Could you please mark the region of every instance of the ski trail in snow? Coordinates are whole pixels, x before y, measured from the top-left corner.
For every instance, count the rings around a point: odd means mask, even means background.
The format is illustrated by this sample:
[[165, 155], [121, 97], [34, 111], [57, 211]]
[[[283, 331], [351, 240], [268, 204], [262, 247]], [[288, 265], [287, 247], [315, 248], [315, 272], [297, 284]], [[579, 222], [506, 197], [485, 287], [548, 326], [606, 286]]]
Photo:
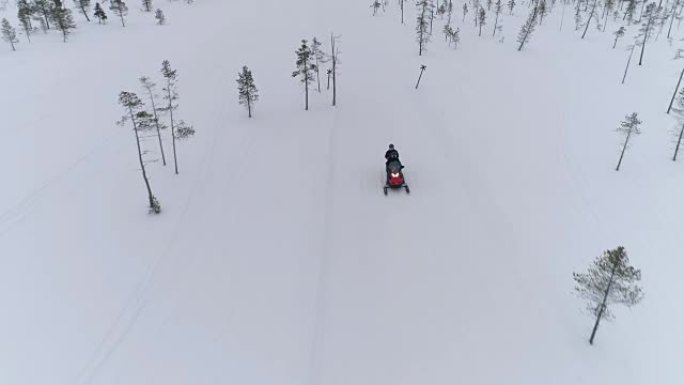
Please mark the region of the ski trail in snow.
[[188, 196], [183, 207], [181, 214], [163, 251], [147, 267], [142, 279], [138, 283], [114, 321], [77, 378], [75, 384], [90, 384], [99, 371], [114, 353], [132, 329], [147, 304], [147, 295], [155, 277], [157, 269], [167, 257], [178, 239], [178, 235], [184, 224], [190, 208], [195, 201], [193, 198], [201, 192], [205, 186], [206, 175], [210, 169], [209, 165], [214, 157], [219, 136], [223, 132], [221, 123], [226, 121], [224, 114], [220, 113], [214, 125], [213, 137], [209, 144], [209, 150], [205, 151], [205, 155], [200, 163], [201, 169], [195, 180], [194, 186], [197, 186]]

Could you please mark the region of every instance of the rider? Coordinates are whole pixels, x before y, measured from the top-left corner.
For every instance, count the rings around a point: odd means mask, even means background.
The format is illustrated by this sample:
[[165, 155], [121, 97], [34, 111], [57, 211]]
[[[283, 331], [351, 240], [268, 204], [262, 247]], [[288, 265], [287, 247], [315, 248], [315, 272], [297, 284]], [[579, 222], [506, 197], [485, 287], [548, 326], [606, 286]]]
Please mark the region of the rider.
[[[399, 160], [399, 154], [397, 150], [395, 148], [393, 144], [389, 144], [389, 148], [386, 152], [385, 156], [386, 160], [386, 170], [388, 167], [390, 162], [392, 161], [396, 161], [400, 163], [401, 164]], [[403, 164], [401, 167], [403, 168]]]

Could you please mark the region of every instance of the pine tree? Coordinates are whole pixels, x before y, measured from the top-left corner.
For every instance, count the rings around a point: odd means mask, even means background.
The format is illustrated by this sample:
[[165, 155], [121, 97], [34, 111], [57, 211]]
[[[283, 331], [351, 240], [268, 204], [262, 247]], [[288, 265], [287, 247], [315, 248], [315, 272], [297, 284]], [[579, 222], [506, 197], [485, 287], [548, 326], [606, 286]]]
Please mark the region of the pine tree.
[[106, 23], [107, 17], [107, 16], [99, 3], [99, 2], [95, 4], [94, 12], [94, 16], [98, 19], [98, 23]]
[[596, 258], [586, 273], [573, 273], [573, 278], [576, 283], [575, 290], [578, 296], [587, 300], [587, 309], [597, 317], [588, 343], [593, 344], [600, 320], [613, 318], [607, 306], [614, 304], [622, 304], [630, 307], [639, 303], [643, 297], [643, 290], [635, 283], [641, 280], [641, 271], [630, 266], [628, 257], [624, 247], [620, 246], [615, 249], [605, 251], [602, 256]]
[[139, 79], [142, 86], [145, 90], [152, 106], [153, 117], [154, 127], [155, 127], [158, 139], [162, 161], [163, 165], [166, 166], [166, 162], [164, 149], [162, 140], [161, 135], [161, 130], [167, 128], [160, 120], [158, 114], [159, 109], [157, 108], [156, 99], [159, 97], [156, 93], [156, 84], [146, 77], [144, 76]]
[[122, 91], [119, 96], [119, 103], [125, 108], [126, 113], [118, 123], [122, 125], [130, 119], [135, 133], [139, 162], [143, 178], [147, 189], [149, 208], [151, 213], [160, 213], [161, 207], [155, 196], [153, 195], [143, 158], [143, 152], [140, 143], [140, 136], [139, 132], [152, 128], [152, 117], [148, 112], [144, 110], [144, 106], [142, 102], [135, 93], [127, 92]]
[[654, 26], [654, 22], [657, 15], [656, 12], [656, 3], [652, 1], [646, 8], [644, 14], [646, 18], [640, 29], [640, 36], [643, 36], [641, 43], [641, 48], [639, 64], [641, 67], [643, 60], [646, 43]]
[[549, 13], [546, 1], [544, 0], [538, 0], [538, 4], [537, 7], [538, 9], [539, 25], [543, 25], [543, 18]]
[[68, 35], [70, 35], [72, 30], [76, 28], [76, 25], [73, 19], [71, 10], [65, 8], [61, 2], [61, 0], [52, 0], [55, 2], [55, 6], [52, 8], [51, 17], [56, 28], [63, 33], [63, 41], [66, 42]]
[[126, 3], [121, 0], [111, 0], [110, 9], [111, 10], [113, 11], [115, 15], [119, 16], [121, 21], [122, 27], [125, 27], [125, 16], [127, 15], [128, 9]]
[[464, 3], [463, 8], [462, 6], [463, 13], [463, 17], [462, 21], [464, 22], [466, 17], [468, 13], [468, 8], [467, 3]]
[[379, 0], [373, 0], [373, 1], [370, 7], [373, 8], [373, 16], [375, 16], [377, 12], [377, 11], [382, 5]]
[[404, 6], [405, 0], [398, 0], [399, 2], [400, 9], [401, 13], [401, 24], [404, 24]]
[[620, 127], [616, 130], [625, 136], [620, 157], [618, 163], [616, 167], [616, 171], [619, 171], [626, 149], [632, 136], [633, 135], [637, 135], [641, 133], [639, 126], [642, 122], [638, 118], [638, 113], [633, 113], [626, 116], [625, 121], [621, 122]]
[[302, 40], [302, 45], [296, 52], [297, 57], [296, 64], [297, 70], [292, 73], [292, 77], [301, 76], [301, 81], [304, 85], [305, 93], [305, 110], [309, 110], [309, 83], [313, 81], [313, 73], [316, 69], [314, 64], [312, 63], [313, 59], [313, 53], [306, 40]]
[[509, 11], [509, 15], [512, 15], [513, 13], [514, 8], [516, 4], [515, 0], [509, 0], [507, 4]]
[[89, 18], [88, 14], [90, 11], [91, 0], [73, 0], [76, 5], [80, 10], [81, 12], [85, 17], [88, 22], [90, 22], [90, 18]]
[[628, 25], [632, 25], [631, 24], [634, 20], [637, 2], [636, 0], [627, 0], [628, 2], [623, 19], [627, 21]]
[[35, 13], [40, 14], [41, 25], [45, 27], [43, 29], [45, 30], [50, 28], [49, 20], [51, 12], [50, 7], [48, 0], [33, 0], [32, 4], [34, 9], [35, 9]]
[[625, 35], [626, 30], [624, 26], [621, 26], [618, 30], [613, 33], [615, 35], [614, 46], [613, 44], [613, 49], [616, 48], [617, 43], [620, 38]]
[[142, 0], [142, 2], [143, 10], [146, 12], [151, 12], [153, 8], [152, 5], [152, 0]]
[[521, 51], [524, 46], [529, 40], [535, 28], [537, 15], [537, 7], [534, 7], [530, 13], [526, 22], [522, 26], [518, 36], [518, 40], [517, 40], [520, 44], [517, 51]]
[[238, 75], [238, 79], [235, 81], [238, 83], [239, 103], [247, 108], [249, 118], [252, 118], [252, 111], [254, 103], [259, 100], [258, 90], [255, 84], [252, 73], [247, 66], [243, 66], [242, 71]]
[[478, 36], [481, 36], [482, 27], [486, 24], [486, 13], [484, 9], [485, 8], [480, 8], [479, 15], [478, 13], [479, 27], [479, 31]]
[[614, 0], [604, 0], [604, 8], [603, 10], [604, 14], [604, 18], [602, 31], [605, 32], [607, 25], [608, 21], [608, 17], [614, 8], [615, 4]]
[[6, 18], [3, 18], [0, 24], [0, 34], [2, 35], [2, 39], [9, 43], [13, 51], [16, 51], [15, 44], [19, 42], [16, 36], [16, 30], [9, 22]]
[[496, 33], [498, 26], [498, 22], [502, 9], [502, 4], [501, 0], [497, 0], [495, 4], [495, 22], [493, 32], [493, 38], [496, 34]]
[[17, 0], [17, 16], [26, 36], [30, 44], [31, 41], [30, 36], [33, 31], [33, 27], [31, 22], [31, 18], [33, 15], [33, 11], [27, 0]]
[[598, 0], [594, 0], [589, 16], [589, 17], [586, 23], [584, 31], [581, 37], [581, 39], [584, 39], [589, 27], [591, 23], [591, 21], [595, 13], [595, 8], [596, 10]]
[[183, 120], [175, 121], [173, 112], [178, 109], [179, 105], [177, 103], [179, 96], [177, 90], [177, 70], [172, 69], [168, 60], [163, 60], [161, 73], [166, 80], [166, 86], [162, 89], [164, 93], [163, 99], [168, 103], [165, 107], [159, 109], [160, 111], [164, 111], [169, 113], [170, 126], [172, 135], [172, 144], [174, 159], [174, 169], [176, 174], [179, 174], [178, 167], [176, 144], [176, 139], [183, 139], [188, 137], [194, 135], [195, 131], [193, 127], [188, 125]]
[[422, 56], [422, 54], [425, 49], [426, 44], [430, 41], [429, 26], [427, 18], [431, 13], [432, 11], [432, 3], [428, 0], [418, 0], [416, 4], [418, 9], [417, 23], [416, 28], [417, 36], [417, 40], [419, 44], [419, 56]]
[[668, 30], [667, 38], [669, 39], [670, 38], [673, 24], [673, 21], [677, 18], [678, 18], [677, 14], [677, 10], [680, 4], [680, 0], [674, 0], [672, 9], [670, 13], [670, 24]]
[[164, 25], [166, 20], [163, 12], [161, 9], [157, 9], [155, 15], [155, 19], [157, 20], [157, 24], [160, 25]]
[[311, 47], [314, 60], [315, 69], [317, 81], [317, 86], [318, 92], [321, 92], [320, 77], [320, 69], [321, 65], [328, 61], [326, 55], [321, 48], [323, 43], [319, 42], [315, 36], [312, 41]]
[[427, 67], [425, 66], [427, 65], [421, 65], [420, 68], [420, 72], [419, 77], [416, 84], [415, 88], [418, 89], [419, 87], [420, 81], [421, 83], [422, 76]]

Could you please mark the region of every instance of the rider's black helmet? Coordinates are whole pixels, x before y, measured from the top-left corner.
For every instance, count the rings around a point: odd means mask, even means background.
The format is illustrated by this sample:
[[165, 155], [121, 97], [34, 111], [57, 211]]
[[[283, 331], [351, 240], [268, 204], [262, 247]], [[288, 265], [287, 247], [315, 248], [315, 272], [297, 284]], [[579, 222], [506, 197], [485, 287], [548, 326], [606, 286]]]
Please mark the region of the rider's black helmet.
[[394, 145], [393, 144], [389, 144], [389, 149], [394, 149]]

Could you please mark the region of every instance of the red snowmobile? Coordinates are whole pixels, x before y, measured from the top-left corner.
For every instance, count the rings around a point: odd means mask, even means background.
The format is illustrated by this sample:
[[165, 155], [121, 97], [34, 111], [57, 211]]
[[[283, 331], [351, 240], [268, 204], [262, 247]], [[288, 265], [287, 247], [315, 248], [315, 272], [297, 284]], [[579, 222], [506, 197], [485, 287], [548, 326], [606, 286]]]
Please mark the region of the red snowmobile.
[[387, 162], [386, 167], [387, 176], [386, 183], [383, 189], [385, 195], [387, 195], [389, 189], [396, 189], [405, 188], [406, 193], [410, 193], [409, 186], [405, 183], [405, 179], [402, 170], [404, 167], [398, 159], [392, 159]]

